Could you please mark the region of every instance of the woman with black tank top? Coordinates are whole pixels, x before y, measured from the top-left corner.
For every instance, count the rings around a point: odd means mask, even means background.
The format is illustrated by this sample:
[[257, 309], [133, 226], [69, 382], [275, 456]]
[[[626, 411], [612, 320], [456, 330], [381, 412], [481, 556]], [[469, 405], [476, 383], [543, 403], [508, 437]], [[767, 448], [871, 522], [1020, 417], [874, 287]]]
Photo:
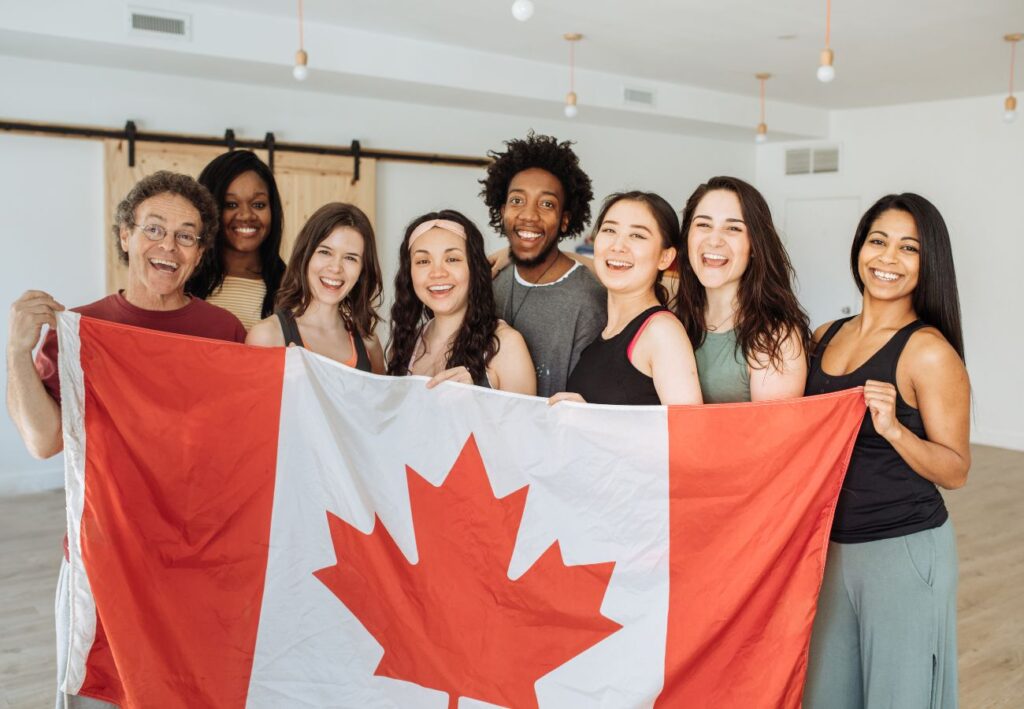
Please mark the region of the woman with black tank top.
[[863, 707], [945, 708], [957, 706], [956, 602], [957, 568], [954, 533], [937, 486], [952, 490], [965, 484], [969, 468], [969, 382], [964, 363], [958, 299], [948, 229], [936, 208], [922, 197], [911, 193], [883, 197], [860, 219], [851, 253], [852, 274], [864, 298], [860, 315], [823, 325], [817, 330], [806, 390], [809, 396], [863, 385], [867, 408], [838, 501], [812, 639], [804, 706], [809, 708], [852, 709]]
[[382, 282], [373, 229], [365, 213], [353, 204], [329, 203], [316, 211], [300, 231], [276, 298], [274, 314], [255, 325], [249, 332], [245, 343], [262, 346], [299, 346], [360, 370], [380, 374], [384, 372], [383, 350], [373, 330], [380, 319], [375, 309], [380, 299]]
[[395, 284], [395, 302], [392, 308], [387, 373], [395, 376], [420, 375], [431, 377], [427, 387], [450, 381], [530, 395], [536, 394], [536, 373], [528, 349], [521, 335], [497, 317], [490, 275], [481, 233], [468, 218], [453, 209], [422, 215], [409, 224], [402, 242]]
[[702, 404], [693, 351], [684, 328], [667, 307], [668, 292], [660, 282], [664, 270], [676, 259], [679, 238], [679, 221], [670, 204], [657, 194], [634, 191], [614, 194], [607, 198], [596, 221], [594, 264], [596, 275], [608, 292], [608, 321], [602, 333], [582, 353], [568, 380], [567, 391], [550, 397], [551, 404], [567, 400], [606, 404], [641, 405]]

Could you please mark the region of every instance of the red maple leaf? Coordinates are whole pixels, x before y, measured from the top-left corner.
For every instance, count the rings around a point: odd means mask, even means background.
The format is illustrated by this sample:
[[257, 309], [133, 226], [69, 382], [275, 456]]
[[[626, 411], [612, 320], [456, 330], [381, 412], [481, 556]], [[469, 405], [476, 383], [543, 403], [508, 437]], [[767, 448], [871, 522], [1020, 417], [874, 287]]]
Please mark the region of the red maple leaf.
[[313, 572], [359, 619], [386, 651], [374, 674], [415, 683], [449, 693], [449, 707], [456, 707], [460, 696], [513, 707], [537, 707], [534, 684], [538, 679], [622, 628], [599, 612], [615, 562], [566, 567], [557, 540], [517, 581], [510, 580], [507, 573], [526, 500], [527, 486], [497, 500], [491, 490], [475, 439], [471, 435], [441, 487], [435, 487], [406, 466], [419, 562], [411, 565], [378, 518], [367, 536], [328, 511], [327, 516], [338, 564]]

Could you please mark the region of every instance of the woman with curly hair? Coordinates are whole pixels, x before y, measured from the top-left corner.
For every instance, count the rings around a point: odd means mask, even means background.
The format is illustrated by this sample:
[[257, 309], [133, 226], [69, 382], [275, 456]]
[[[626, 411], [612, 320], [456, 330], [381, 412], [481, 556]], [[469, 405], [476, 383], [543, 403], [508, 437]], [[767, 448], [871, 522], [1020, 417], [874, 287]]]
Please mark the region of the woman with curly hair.
[[525, 139], [506, 141], [506, 151], [489, 153], [494, 160], [488, 169], [481, 194], [490, 212], [490, 225], [509, 240], [508, 256], [513, 266], [502, 270], [492, 282], [497, 313], [524, 336], [536, 366], [538, 395], [547, 396], [562, 390], [583, 349], [592, 342], [605, 324], [605, 292], [592, 273], [557, 248], [560, 240], [577, 236], [590, 221], [591, 184], [569, 142], [559, 142], [553, 137], [530, 133]]
[[279, 255], [283, 225], [283, 208], [276, 183], [270, 168], [251, 151], [237, 150], [219, 155], [204, 168], [198, 179], [214, 196], [220, 211], [220, 222], [214, 248], [209, 250], [186, 286], [189, 293], [228, 310], [237, 316], [247, 329], [272, 312], [275, 299], [286, 265]]
[[495, 313], [489, 266], [484, 250], [482, 235], [469, 219], [452, 209], [420, 216], [408, 225], [401, 247], [399, 270], [395, 280], [395, 302], [392, 308], [387, 373], [395, 376], [420, 375], [431, 377], [428, 388], [445, 381], [453, 381], [530, 395], [536, 394], [536, 379], [532, 360], [521, 335], [498, 318]]
[[792, 265], [774, 225], [767, 203], [754, 187], [734, 177], [713, 177], [694, 191], [685, 206], [681, 231], [687, 247], [678, 256], [679, 285], [675, 312], [686, 329], [694, 350], [705, 403], [760, 401], [802, 396], [807, 373], [806, 351], [809, 340], [809, 322], [792, 289]]
[[384, 372], [383, 350], [373, 330], [379, 321], [376, 307], [380, 299], [382, 279], [376, 250], [374, 232], [367, 216], [356, 206], [343, 203], [329, 203], [316, 211], [300, 231], [277, 296], [274, 315], [260, 322], [250, 330], [245, 343], [262, 346], [300, 346], [354, 368], [380, 374]]

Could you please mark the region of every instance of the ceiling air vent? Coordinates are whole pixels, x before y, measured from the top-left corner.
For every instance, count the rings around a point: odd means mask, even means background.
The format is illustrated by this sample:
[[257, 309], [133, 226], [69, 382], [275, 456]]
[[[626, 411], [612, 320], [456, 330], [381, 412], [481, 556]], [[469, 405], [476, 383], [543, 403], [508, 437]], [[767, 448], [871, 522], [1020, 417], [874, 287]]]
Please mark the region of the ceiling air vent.
[[816, 173], [839, 172], [839, 150], [835, 147], [813, 149], [813, 164], [812, 171]]
[[624, 87], [623, 92], [623, 101], [625, 105], [653, 107], [655, 103], [655, 94], [652, 90]]
[[188, 39], [190, 35], [190, 29], [191, 20], [189, 15], [158, 10], [139, 8], [129, 8], [129, 29], [132, 34], [150, 36], [157, 35], [161, 36]]
[[801, 148], [799, 149], [790, 149], [786, 151], [785, 175], [809, 174], [811, 171], [811, 149], [807, 148]]

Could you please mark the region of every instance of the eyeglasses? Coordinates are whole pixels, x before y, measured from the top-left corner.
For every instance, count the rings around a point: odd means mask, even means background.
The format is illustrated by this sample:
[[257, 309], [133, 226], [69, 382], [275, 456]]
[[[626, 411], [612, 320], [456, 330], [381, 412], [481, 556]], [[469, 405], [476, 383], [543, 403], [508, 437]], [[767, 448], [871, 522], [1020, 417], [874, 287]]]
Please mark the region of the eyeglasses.
[[[138, 227], [144, 236], [150, 241], [157, 242], [164, 240], [168, 233], [167, 229], [158, 224], [134, 224], [133, 226]], [[194, 247], [201, 241], [200, 237], [193, 233], [185, 231], [179, 231], [174, 233], [175, 242], [179, 245], [187, 248]]]

